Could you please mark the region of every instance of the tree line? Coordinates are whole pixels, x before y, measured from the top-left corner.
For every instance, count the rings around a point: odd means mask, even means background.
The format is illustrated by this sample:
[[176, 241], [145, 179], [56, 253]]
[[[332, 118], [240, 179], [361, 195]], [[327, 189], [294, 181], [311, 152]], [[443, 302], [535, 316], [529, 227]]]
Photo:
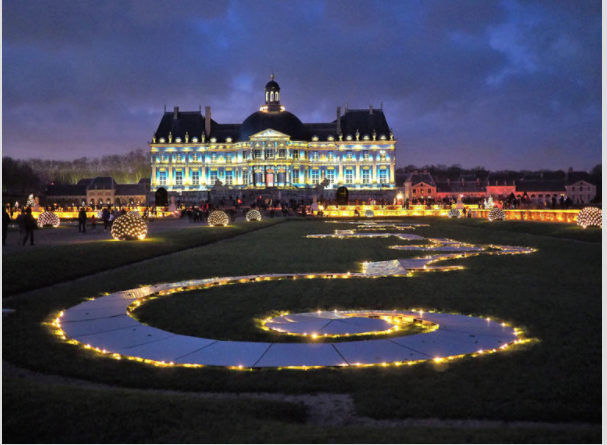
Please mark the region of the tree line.
[[125, 184], [130, 183], [137, 183], [143, 178], [148, 178], [152, 175], [149, 156], [141, 149], [136, 149], [124, 155], [106, 155], [99, 158], [82, 157], [71, 161], [46, 160], [33, 158], [25, 160], [14, 159], [10, 157], [2, 157], [2, 183], [3, 193], [16, 194], [38, 193], [46, 188], [50, 184], [77, 184], [81, 179], [102, 176], [112, 176], [117, 183]]

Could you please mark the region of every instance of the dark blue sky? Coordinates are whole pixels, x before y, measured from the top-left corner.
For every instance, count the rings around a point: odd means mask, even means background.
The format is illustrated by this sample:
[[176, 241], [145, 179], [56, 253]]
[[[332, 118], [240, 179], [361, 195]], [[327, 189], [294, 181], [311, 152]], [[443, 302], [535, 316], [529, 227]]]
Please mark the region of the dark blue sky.
[[68, 159], [126, 153], [136, 148], [146, 149], [165, 107], [192, 110], [211, 105], [213, 119], [221, 123], [240, 123], [263, 103], [263, 88], [272, 71], [281, 87], [281, 103], [304, 122], [333, 122], [336, 106], [355, 108], [382, 107], [398, 141], [397, 166], [458, 163], [465, 167], [484, 166], [490, 169], [589, 169], [602, 161], [601, 57], [602, 29], [600, 0], [398, 0], [180, 1], [3, 0], [3, 155], [18, 158]]

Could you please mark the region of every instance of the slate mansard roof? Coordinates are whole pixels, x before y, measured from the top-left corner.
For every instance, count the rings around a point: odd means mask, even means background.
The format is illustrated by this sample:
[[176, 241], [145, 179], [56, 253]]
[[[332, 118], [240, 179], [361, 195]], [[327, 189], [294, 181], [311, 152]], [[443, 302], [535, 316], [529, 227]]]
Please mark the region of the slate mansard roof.
[[[189, 135], [189, 142], [196, 136], [200, 142], [204, 132], [206, 142], [211, 138], [216, 138], [218, 142], [223, 142], [229, 137], [233, 142], [248, 141], [250, 136], [270, 128], [290, 136], [292, 140], [309, 141], [315, 136], [325, 142], [330, 135], [338, 141], [337, 121], [322, 123], [304, 123], [295, 115], [287, 111], [275, 112], [267, 112], [257, 111], [248, 116], [242, 124], [221, 124], [211, 119], [210, 134], [205, 133], [205, 118], [200, 111], [194, 112], [179, 112], [165, 112], [155, 133], [156, 140], [163, 138], [168, 142], [170, 132], [173, 142], [179, 137], [185, 144], [185, 135]], [[390, 129], [384, 114], [382, 110], [374, 110], [372, 114], [367, 110], [348, 110], [340, 119], [340, 125], [342, 136], [350, 135], [354, 138], [358, 130], [361, 141], [365, 134], [372, 138], [374, 130], [378, 141], [382, 135], [389, 139]]]
[[246, 142], [253, 135], [270, 128], [290, 136], [292, 140], [309, 141], [316, 136], [322, 141], [326, 141], [330, 135], [337, 141], [341, 132], [345, 141], [347, 135], [351, 135], [354, 141], [358, 131], [361, 141], [366, 134], [371, 140], [374, 132], [378, 141], [382, 135], [389, 140], [390, 130], [382, 109], [346, 110], [345, 114], [339, 117], [339, 126], [337, 121], [318, 123], [304, 123], [294, 114], [283, 109], [277, 97], [268, 101], [267, 97], [270, 92], [279, 92], [280, 88], [273, 78], [266, 85], [266, 106], [250, 115], [240, 124], [220, 124], [210, 118], [210, 113], [203, 115], [202, 110], [195, 112], [182, 112], [176, 107], [173, 112], [165, 112], [155, 133], [157, 143], [162, 137], [164, 143], [176, 143], [176, 139], [180, 138], [180, 143], [185, 143], [185, 136], [189, 136], [189, 143], [195, 136], [200, 143], [204, 133], [205, 142], [214, 137], [219, 142], [225, 142], [227, 138], [231, 138], [233, 142]]

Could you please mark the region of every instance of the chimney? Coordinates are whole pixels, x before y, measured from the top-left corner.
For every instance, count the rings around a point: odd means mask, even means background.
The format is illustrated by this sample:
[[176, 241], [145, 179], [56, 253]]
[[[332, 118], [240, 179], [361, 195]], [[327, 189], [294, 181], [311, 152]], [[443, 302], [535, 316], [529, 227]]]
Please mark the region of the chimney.
[[336, 112], [337, 118], [336, 123], [337, 121], [336, 128], [336, 133], [339, 135], [341, 132], [341, 107], [337, 107], [337, 111]]
[[211, 132], [211, 110], [210, 106], [205, 106], [205, 132], [208, 138], [210, 136]]
[[373, 115], [373, 105], [370, 105], [370, 115]]
[[174, 112], [173, 119], [176, 120], [178, 119], [179, 111], [179, 107], [174, 107]]

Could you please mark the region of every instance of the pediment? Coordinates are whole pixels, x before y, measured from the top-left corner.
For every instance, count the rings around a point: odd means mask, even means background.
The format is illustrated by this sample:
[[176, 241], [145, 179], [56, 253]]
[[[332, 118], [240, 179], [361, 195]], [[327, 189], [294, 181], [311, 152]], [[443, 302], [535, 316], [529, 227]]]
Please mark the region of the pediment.
[[290, 136], [270, 128], [257, 133], [250, 136], [250, 140], [265, 140], [269, 139], [276, 140], [290, 140]]

